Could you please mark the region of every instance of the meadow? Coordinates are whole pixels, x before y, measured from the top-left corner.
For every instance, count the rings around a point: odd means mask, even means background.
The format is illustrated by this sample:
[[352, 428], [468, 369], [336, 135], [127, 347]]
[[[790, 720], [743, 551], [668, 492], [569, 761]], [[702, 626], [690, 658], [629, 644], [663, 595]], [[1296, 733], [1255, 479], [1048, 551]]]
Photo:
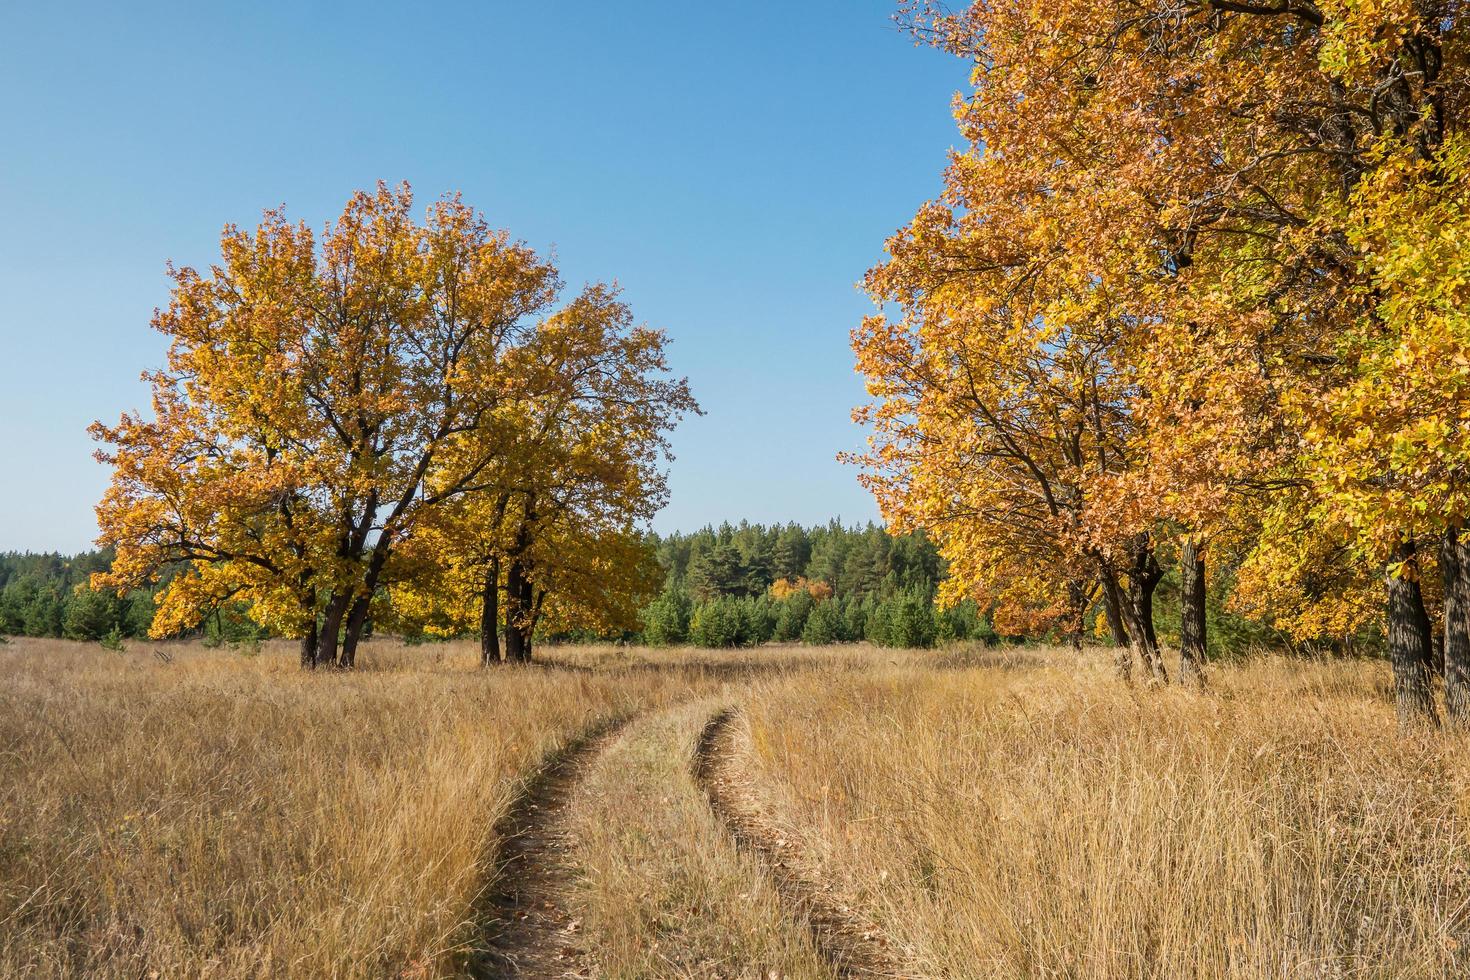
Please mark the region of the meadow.
[[[1108, 674], [1106, 654], [1046, 649], [894, 651], [859, 645], [726, 652], [605, 647], [550, 648], [544, 664], [480, 669], [472, 644], [367, 643], [359, 669], [341, 677], [300, 671], [287, 645], [240, 650], [138, 643], [121, 652], [55, 640], [14, 640], [0, 650], [0, 976], [204, 976], [1011, 977], [1019, 976], [1428, 977], [1464, 975], [1470, 895], [1470, 770], [1462, 736], [1395, 734], [1388, 667], [1380, 661], [1307, 662], [1268, 658], [1213, 670], [1209, 693], [1124, 686]], [[531, 848], [511, 856], [505, 834], [518, 805]]]

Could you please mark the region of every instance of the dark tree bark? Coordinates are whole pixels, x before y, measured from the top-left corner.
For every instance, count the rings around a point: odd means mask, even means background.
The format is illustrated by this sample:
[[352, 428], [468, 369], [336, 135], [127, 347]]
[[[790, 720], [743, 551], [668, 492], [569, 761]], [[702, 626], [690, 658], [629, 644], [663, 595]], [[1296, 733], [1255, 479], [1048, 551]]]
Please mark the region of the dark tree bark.
[[1075, 579], [1068, 582], [1069, 620], [1069, 639], [1074, 652], [1080, 655], [1083, 645], [1083, 634], [1086, 613], [1091, 601], [1089, 586]]
[[1123, 605], [1125, 623], [1131, 638], [1131, 647], [1149, 675], [1150, 683], [1167, 684], [1168, 678], [1153, 625], [1153, 598], [1157, 583], [1145, 580], [1137, 583], [1130, 582]]
[[532, 525], [536, 518], [533, 499], [527, 503], [527, 511], [517, 530], [514, 547], [507, 570], [505, 628], [506, 636], [505, 652], [507, 662], [528, 663], [531, 659], [532, 637], [536, 612], [534, 600], [535, 586], [530, 576], [528, 557], [532, 542]]
[[1192, 537], [1186, 536], [1182, 542], [1180, 556], [1181, 592], [1181, 618], [1179, 679], [1182, 684], [1203, 689], [1205, 682], [1203, 668], [1206, 657], [1206, 601], [1205, 558], [1202, 549]]
[[527, 660], [530, 661], [534, 636], [541, 617], [547, 592], [536, 588], [533, 582], [528, 579], [525, 586], [525, 603], [532, 611], [530, 621], [527, 627], [524, 642]]
[[303, 590], [300, 596], [302, 618], [306, 623], [300, 641], [299, 651], [300, 667], [305, 670], [315, 669], [317, 665], [318, 645], [318, 625], [316, 607], [316, 590], [309, 586], [309, 577], [303, 574], [300, 584]]
[[1125, 682], [1131, 682], [1134, 657], [1132, 643], [1124, 621], [1122, 590], [1115, 574], [1109, 569], [1103, 569], [1101, 576], [1105, 615], [1115, 647], [1115, 666], [1119, 678]]
[[393, 536], [386, 528], [372, 549], [362, 587], [364, 591], [352, 601], [346, 623], [342, 650], [338, 662], [340, 668], [354, 669], [357, 648], [367, 626], [372, 601], [393, 546]]
[[523, 623], [520, 628], [520, 641], [521, 661], [528, 663], [532, 660], [534, 633], [540, 613], [540, 604], [535, 595], [535, 585], [523, 569], [521, 582], [520, 607], [523, 612]]
[[529, 622], [531, 610], [527, 601], [529, 583], [522, 562], [517, 558], [512, 560], [507, 569], [505, 628], [505, 654], [507, 662], [523, 663], [530, 661]]
[[318, 626], [313, 606], [311, 617], [300, 641], [300, 665], [302, 669], [310, 670], [318, 667]]
[[355, 657], [360, 639], [363, 633], [371, 603], [371, 596], [359, 596], [353, 602], [347, 617], [341, 650], [338, 660], [338, 666], [342, 669], [350, 670], [355, 668]]
[[1132, 564], [1128, 571], [1128, 587], [1122, 598], [1121, 609], [1125, 626], [1132, 642], [1132, 646], [1149, 674], [1149, 682], [1155, 684], [1167, 684], [1168, 678], [1153, 623], [1153, 600], [1155, 591], [1162, 576], [1162, 571], [1154, 555], [1151, 543], [1144, 537], [1134, 545]]
[[1405, 538], [1397, 545], [1393, 558], [1400, 566], [1400, 574], [1386, 573], [1388, 647], [1393, 670], [1396, 707], [1401, 728], [1439, 725], [1433, 698], [1432, 671], [1433, 652], [1430, 621], [1424, 605], [1419, 581], [1416, 546], [1412, 538]]
[[482, 592], [482, 611], [480, 627], [481, 637], [481, 666], [485, 667], [500, 664], [500, 651], [498, 635], [499, 627], [499, 558], [492, 560], [487, 570]]
[[343, 621], [348, 611], [348, 596], [334, 593], [327, 604], [318, 634], [317, 655], [316, 661], [318, 666], [336, 666], [338, 655], [338, 641]]
[[1443, 666], [1445, 713], [1451, 723], [1459, 727], [1470, 726], [1470, 537], [1462, 536], [1459, 529], [1451, 527], [1445, 531], [1440, 540], [1440, 563], [1444, 586], [1444, 607]]

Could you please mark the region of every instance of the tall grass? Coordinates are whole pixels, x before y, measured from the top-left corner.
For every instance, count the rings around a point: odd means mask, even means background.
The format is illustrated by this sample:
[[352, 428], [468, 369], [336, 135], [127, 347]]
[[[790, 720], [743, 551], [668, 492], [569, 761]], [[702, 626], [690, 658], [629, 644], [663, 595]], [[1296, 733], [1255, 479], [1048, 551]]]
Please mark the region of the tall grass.
[[173, 647], [167, 663], [143, 643], [119, 653], [57, 641], [14, 641], [0, 649], [0, 976], [430, 976], [454, 973], [461, 949], [477, 939], [473, 901], [496, 873], [494, 827], [525, 776], [555, 744], [604, 717], [677, 700], [706, 682], [677, 672], [598, 672], [540, 669], [477, 670], [476, 651], [466, 644], [406, 649], [375, 642], [353, 675], [303, 676], [285, 644], [255, 654]]
[[19, 641], [0, 648], [0, 976], [449, 976], [481, 935], [474, 901], [497, 876], [495, 825], [539, 759], [600, 719], [654, 708], [590, 767], [566, 819], [580, 876], [570, 899], [605, 971], [626, 976], [821, 970], [750, 860], [734, 852], [687, 773], [693, 736], [711, 712], [738, 700], [746, 720], [738, 761], [794, 847], [926, 974], [937, 977], [1431, 977], [1470, 974], [1470, 740], [1460, 736], [1399, 737], [1384, 664], [1263, 661], [1214, 671], [1210, 695], [1122, 688], [1103, 660], [1042, 651], [1010, 656], [781, 649], [715, 655], [605, 648], [547, 651], [561, 667], [479, 671], [474, 647], [370, 645], [352, 675], [302, 675], [284, 644], [257, 654], [172, 646], [168, 662], [140, 643], [121, 653], [55, 641]]
[[623, 733], [587, 775], [573, 804], [569, 829], [575, 862], [582, 868], [581, 882], [571, 903], [584, 927], [584, 942], [595, 951], [600, 976], [615, 980], [655, 977], [784, 977], [814, 980], [832, 975], [801, 926], [790, 917], [754, 859], [741, 853], [709, 805], [692, 772], [696, 743], [708, 718], [729, 704], [728, 695], [689, 704], [638, 722]]
[[938, 977], [1430, 977], [1470, 975], [1470, 758], [1466, 739], [1446, 736], [1409, 741], [1398, 737], [1383, 664], [1315, 665], [1269, 660], [1213, 673], [1214, 694], [1127, 689], [1106, 677], [1104, 664], [1059, 653], [1026, 670], [890, 668], [872, 675], [829, 675], [773, 685], [747, 698], [746, 764], [774, 810], [848, 895], [877, 914], [922, 970]]

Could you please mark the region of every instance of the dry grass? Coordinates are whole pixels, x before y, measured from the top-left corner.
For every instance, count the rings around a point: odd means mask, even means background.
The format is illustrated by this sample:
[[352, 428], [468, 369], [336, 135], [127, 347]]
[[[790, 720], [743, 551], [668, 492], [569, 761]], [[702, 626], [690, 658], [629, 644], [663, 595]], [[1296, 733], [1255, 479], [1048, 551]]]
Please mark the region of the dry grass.
[[285, 644], [256, 656], [175, 646], [167, 664], [142, 643], [121, 654], [63, 642], [19, 641], [0, 648], [0, 976], [444, 976], [458, 973], [481, 934], [475, 901], [496, 879], [495, 823], [546, 753], [603, 719], [643, 712], [588, 770], [567, 813], [579, 883], [569, 897], [604, 976], [824, 976], [823, 966], [750, 860], [735, 851], [688, 772], [693, 743], [704, 720], [728, 702], [743, 705], [739, 763], [798, 849], [923, 972], [936, 977], [1425, 977], [1470, 975], [1470, 745], [1464, 737], [1399, 738], [1383, 664], [1264, 661], [1214, 672], [1212, 695], [1123, 689], [1108, 677], [1102, 657], [1078, 663], [1063, 652], [903, 654], [857, 647], [819, 652], [785, 648], [726, 654], [595, 648], [541, 650], [557, 666], [480, 672], [470, 644], [409, 648], [375, 642], [354, 675], [302, 676]]
[[871, 673], [818, 676], [767, 686], [747, 698], [746, 766], [765, 784], [771, 806], [850, 897], [877, 917], [922, 970], [936, 977], [1438, 977], [1470, 974], [1470, 865], [1467, 743], [1459, 738], [1404, 740], [1397, 736], [1384, 665], [1266, 662], [1214, 672], [1214, 695], [1127, 690], [1106, 677], [1101, 659], [1080, 664], [1060, 651], [1020, 669], [893, 667]]
[[825, 977], [830, 975], [802, 929], [787, 915], [755, 862], [739, 852], [709, 808], [691, 770], [695, 746], [705, 722], [727, 702], [707, 699], [643, 719], [631, 726], [599, 761], [580, 790], [573, 809], [574, 857], [584, 870], [584, 880], [572, 903], [581, 916], [585, 946], [596, 951], [602, 977], [614, 978], [681, 977], [709, 980], [716, 978]]
[[172, 646], [173, 662], [164, 663], [143, 643], [122, 654], [58, 641], [14, 641], [0, 649], [0, 976], [386, 976], [402, 971], [424, 976], [451, 974], [478, 933], [471, 906], [495, 873], [493, 827], [526, 775], [551, 748], [600, 719], [682, 699], [712, 684], [698, 673], [515, 669], [481, 672], [469, 644], [406, 649], [382, 642], [370, 645], [363, 669], [349, 676], [302, 676], [285, 644], [255, 656]]

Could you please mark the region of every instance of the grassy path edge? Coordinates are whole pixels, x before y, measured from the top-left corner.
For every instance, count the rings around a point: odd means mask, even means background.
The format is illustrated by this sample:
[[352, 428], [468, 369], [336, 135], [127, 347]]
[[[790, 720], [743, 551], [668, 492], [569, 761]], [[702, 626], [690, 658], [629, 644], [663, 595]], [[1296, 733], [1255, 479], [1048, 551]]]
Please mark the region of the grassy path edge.
[[565, 810], [578, 780], [601, 752], [644, 712], [637, 711], [600, 720], [550, 754], [527, 780], [522, 791], [497, 826], [497, 838], [503, 842], [494, 885], [479, 904], [486, 924], [484, 945], [467, 964], [470, 976], [485, 980], [506, 977], [531, 978], [576, 975], [582, 955], [572, 941], [577, 923], [562, 903], [572, 871], [566, 864], [567, 843], [563, 830]]
[[808, 931], [816, 948], [837, 978], [894, 978], [918, 976], [902, 966], [878, 929], [864, 922], [855, 911], [842, 904], [819, 879], [805, 868], [780, 831], [762, 814], [742, 787], [740, 774], [733, 769], [731, 747], [738, 710], [729, 707], [712, 715], [701, 733], [693, 762], [694, 778], [703, 789], [711, 807], [741, 849], [756, 856], [792, 914]]

